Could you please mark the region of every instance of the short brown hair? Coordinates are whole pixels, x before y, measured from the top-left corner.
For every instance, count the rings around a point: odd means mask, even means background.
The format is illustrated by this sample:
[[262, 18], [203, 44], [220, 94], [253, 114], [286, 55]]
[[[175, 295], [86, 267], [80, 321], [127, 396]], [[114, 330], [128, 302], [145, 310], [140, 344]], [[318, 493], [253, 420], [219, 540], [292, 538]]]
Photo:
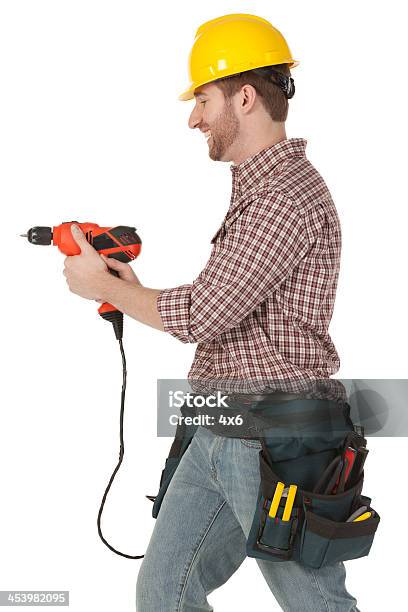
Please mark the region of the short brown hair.
[[[252, 85], [260, 96], [265, 109], [274, 121], [279, 122], [284, 122], [287, 118], [289, 105], [288, 100], [281, 88], [270, 80], [263, 77], [251, 70], [218, 79], [214, 82], [223, 92], [225, 98], [229, 99], [240, 90], [242, 86], [248, 84]], [[272, 69], [277, 71], [286, 76], [291, 75], [288, 63], [270, 66]]]

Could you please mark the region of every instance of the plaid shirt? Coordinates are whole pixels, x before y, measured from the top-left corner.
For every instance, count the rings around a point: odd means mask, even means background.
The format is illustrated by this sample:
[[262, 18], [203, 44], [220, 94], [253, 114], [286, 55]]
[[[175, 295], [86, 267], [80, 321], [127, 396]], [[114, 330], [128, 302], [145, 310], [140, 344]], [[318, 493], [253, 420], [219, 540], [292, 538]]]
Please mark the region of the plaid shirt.
[[[339, 219], [330, 193], [323, 179], [305, 155], [307, 140], [300, 138], [289, 138], [261, 151], [237, 165], [232, 165], [232, 194], [229, 208], [223, 222], [211, 241], [213, 246], [208, 263], [193, 283], [161, 291], [156, 301], [165, 330], [183, 342], [198, 343], [193, 363], [188, 375], [188, 380], [213, 381], [305, 381], [325, 379], [339, 369], [339, 358], [328, 331], [333, 310], [340, 263], [341, 235]], [[264, 385], [239, 387], [254, 390], [270, 388]]]

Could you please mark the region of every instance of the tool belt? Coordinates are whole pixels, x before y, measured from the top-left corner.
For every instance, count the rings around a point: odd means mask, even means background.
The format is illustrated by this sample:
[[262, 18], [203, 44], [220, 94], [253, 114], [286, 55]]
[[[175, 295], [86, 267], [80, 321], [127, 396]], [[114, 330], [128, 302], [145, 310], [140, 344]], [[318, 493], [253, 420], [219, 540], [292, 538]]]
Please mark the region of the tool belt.
[[[183, 418], [183, 421], [177, 425], [176, 433], [163, 469], [161, 475], [158, 494], [155, 496], [145, 496], [153, 502], [152, 514], [153, 518], [157, 518], [164, 496], [181, 459], [191, 442], [197, 429], [197, 425], [186, 425]], [[184, 405], [180, 409], [182, 416], [189, 416], [194, 417], [196, 413], [195, 409]]]
[[[316, 568], [368, 555], [380, 520], [378, 513], [371, 506], [371, 498], [362, 495], [364, 460], [368, 452], [363, 430], [354, 426], [350, 418], [350, 407], [348, 403], [325, 400], [282, 398], [261, 396], [248, 408], [248, 402], [242, 402], [241, 415], [245, 409], [246, 426], [253, 432], [252, 437], [260, 440], [261, 448], [259, 455], [260, 483], [254, 516], [246, 546], [246, 553], [250, 557], [279, 562], [293, 560], [310, 567]], [[165, 493], [183, 455], [194, 436], [197, 426], [185, 426], [184, 421], [177, 426], [176, 434], [161, 476], [159, 491], [156, 497], [147, 496], [153, 501], [153, 518], [157, 517]], [[195, 416], [196, 409], [183, 406], [180, 411], [184, 415]], [[233, 437], [243, 437], [241, 433]]]

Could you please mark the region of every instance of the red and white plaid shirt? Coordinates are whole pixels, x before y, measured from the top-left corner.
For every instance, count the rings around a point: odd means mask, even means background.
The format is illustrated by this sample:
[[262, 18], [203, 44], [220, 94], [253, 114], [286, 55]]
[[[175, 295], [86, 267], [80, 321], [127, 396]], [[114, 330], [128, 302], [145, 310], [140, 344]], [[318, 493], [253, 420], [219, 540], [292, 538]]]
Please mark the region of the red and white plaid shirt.
[[221, 226], [212, 239], [212, 251], [206, 266], [193, 283], [161, 291], [156, 301], [165, 330], [184, 343], [199, 343], [187, 378], [191, 381], [266, 381], [287, 380], [305, 381], [325, 379], [339, 370], [339, 358], [328, 331], [333, 311], [340, 263], [341, 235], [339, 219], [330, 193], [322, 177], [306, 157], [306, 139], [292, 138], [283, 140], [230, 168], [232, 173], [232, 194], [229, 208]]

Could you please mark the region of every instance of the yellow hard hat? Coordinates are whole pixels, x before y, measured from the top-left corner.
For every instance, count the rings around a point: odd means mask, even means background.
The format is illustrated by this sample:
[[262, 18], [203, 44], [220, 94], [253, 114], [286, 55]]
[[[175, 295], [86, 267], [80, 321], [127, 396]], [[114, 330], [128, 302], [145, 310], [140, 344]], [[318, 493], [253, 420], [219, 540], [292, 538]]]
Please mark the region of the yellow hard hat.
[[248, 14], [230, 14], [206, 22], [198, 28], [193, 46], [189, 56], [189, 70], [190, 84], [187, 90], [179, 96], [179, 100], [185, 101], [193, 98], [195, 89], [200, 86], [214, 81], [220, 78], [261, 67], [283, 64], [289, 64], [289, 68], [293, 68], [300, 63], [294, 60], [284, 37], [270, 22], [257, 16]]

